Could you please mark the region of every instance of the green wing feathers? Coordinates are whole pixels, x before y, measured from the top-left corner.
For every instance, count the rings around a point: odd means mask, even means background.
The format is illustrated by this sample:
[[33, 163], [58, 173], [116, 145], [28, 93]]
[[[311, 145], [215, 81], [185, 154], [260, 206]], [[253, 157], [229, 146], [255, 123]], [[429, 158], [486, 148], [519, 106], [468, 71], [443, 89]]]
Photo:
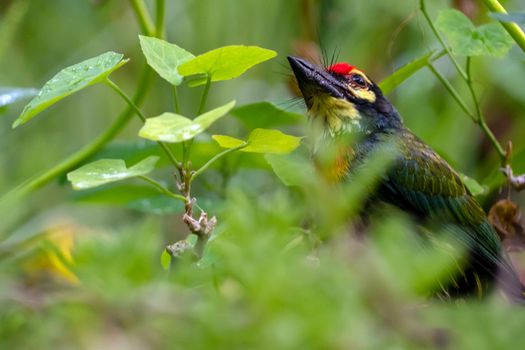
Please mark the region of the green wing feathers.
[[484, 290], [488, 280], [493, 279], [499, 271], [505, 271], [506, 275], [515, 275], [513, 268], [501, 256], [501, 246], [498, 236], [488, 221], [484, 211], [462, 182], [458, 174], [441, 157], [409, 131], [404, 130], [399, 140], [399, 149], [400, 155], [388, 173], [380, 189], [379, 194], [386, 201], [394, 204], [424, 220], [424, 222], [435, 224], [452, 235], [459, 245], [465, 248], [469, 264], [461, 276], [464, 280], [463, 289], [475, 287], [481, 290], [482, 285]]
[[483, 210], [462, 182], [458, 174], [435, 152], [410, 132], [406, 130], [400, 139], [400, 156], [389, 173], [386, 185], [394, 194], [401, 194], [396, 198], [404, 198], [405, 204], [425, 218], [440, 218], [449, 222], [466, 225], [479, 225], [487, 218]]

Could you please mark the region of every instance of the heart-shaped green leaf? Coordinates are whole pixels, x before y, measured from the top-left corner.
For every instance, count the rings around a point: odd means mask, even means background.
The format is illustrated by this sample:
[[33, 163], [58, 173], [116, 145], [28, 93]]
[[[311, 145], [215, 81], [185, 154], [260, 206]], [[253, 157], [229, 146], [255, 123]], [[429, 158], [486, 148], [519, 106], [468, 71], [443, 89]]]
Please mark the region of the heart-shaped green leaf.
[[7, 87], [0, 87], [0, 107], [8, 106], [9, 105], [15, 103], [20, 100], [33, 97], [38, 93], [38, 89], [29, 88]]
[[226, 148], [229, 149], [239, 147], [247, 143], [246, 141], [229, 136], [225, 135], [213, 135], [212, 137], [222, 148]]
[[212, 137], [222, 148], [236, 148], [246, 143], [249, 145], [239, 150], [243, 152], [260, 153], [283, 154], [289, 153], [296, 149], [299, 146], [301, 138], [285, 134], [278, 130], [266, 129], [255, 129], [250, 134], [247, 141], [245, 141], [224, 135], [213, 135]]
[[438, 17], [436, 24], [437, 28], [446, 36], [452, 49], [457, 55], [470, 56], [481, 56], [485, 55], [501, 57], [505, 55], [510, 49], [514, 41], [504, 29], [497, 23], [491, 23], [475, 27], [473, 23], [462, 12], [452, 9], [442, 10]]
[[49, 107], [58, 101], [70, 95], [91, 85], [101, 82], [115, 70], [125, 64], [129, 60], [123, 59], [123, 55], [113, 52], [107, 52], [101, 55], [63, 69], [44, 85], [36, 97], [29, 102], [25, 107], [21, 114], [13, 124], [13, 128], [25, 123], [42, 111]]
[[430, 52], [421, 57], [410, 62], [406, 64], [398, 69], [392, 74], [383, 80], [379, 85], [379, 86], [384, 94], [388, 94], [403, 82], [428, 64], [430, 58], [433, 54], [433, 52]]
[[201, 115], [193, 120], [174, 113], [164, 113], [159, 116], [147, 119], [144, 126], [139, 130], [139, 136], [150, 140], [174, 143], [186, 141], [191, 139], [204, 131], [209, 127], [217, 120], [227, 114], [235, 106], [235, 100], [231, 102]]
[[183, 64], [179, 68], [179, 72], [182, 76], [201, 75], [205, 76], [192, 82], [191, 86], [196, 86], [202, 84], [206, 81], [206, 77], [210, 77], [211, 81], [219, 81], [231, 79], [239, 76], [255, 65], [270, 59], [277, 55], [275, 51], [265, 49], [255, 46], [242, 46], [225, 46], [202, 54]]
[[195, 57], [194, 55], [176, 45], [157, 38], [139, 35], [139, 39], [142, 50], [148, 64], [164, 79], [175, 86], [180, 85], [184, 78], [179, 74], [178, 69], [179, 66]]
[[159, 157], [155, 156], [150, 156], [131, 167], [127, 169], [125, 162], [119, 159], [102, 159], [85, 165], [67, 174], [67, 178], [71, 182], [74, 189], [77, 190], [85, 189], [99, 186], [104, 184], [147, 174], [153, 170]]

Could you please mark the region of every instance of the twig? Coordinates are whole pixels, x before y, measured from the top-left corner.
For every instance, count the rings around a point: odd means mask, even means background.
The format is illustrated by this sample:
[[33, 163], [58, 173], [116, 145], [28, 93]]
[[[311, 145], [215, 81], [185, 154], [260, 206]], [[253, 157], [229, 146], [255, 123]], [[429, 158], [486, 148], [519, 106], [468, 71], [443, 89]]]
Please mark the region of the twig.
[[146, 5], [143, 0], [130, 0], [130, 4], [135, 12], [137, 18], [142, 32], [147, 36], [155, 36], [155, 27], [149, 13]]
[[193, 172], [190, 178], [190, 182], [191, 182], [204, 171], [215, 162], [225, 156], [233, 152], [241, 149], [247, 146], [249, 144], [247, 143], [237, 147], [225, 150], [220, 153], [219, 153], [205, 163], [202, 167], [197, 170]]
[[197, 114], [198, 115], [202, 114], [204, 110], [207, 100], [211, 83], [211, 75], [208, 74], [206, 78], [206, 83], [204, 88], [203, 95], [202, 95], [199, 107]]
[[[420, 0], [420, 9], [434, 34], [453, 63], [458, 73], [467, 84], [475, 109], [475, 113], [472, 113], [460, 96], [447, 79], [437, 71], [430, 61], [427, 65], [433, 73], [441, 82], [467, 115], [481, 128], [483, 132], [489, 139], [497, 152], [502, 165], [502, 171], [507, 178], [507, 181], [518, 191], [525, 190], [525, 174], [514, 177], [510, 164], [511, 148], [505, 150], [501, 145], [490, 128], [488, 126], [484, 118], [483, 113], [474, 88], [471, 72], [471, 57], [467, 57], [466, 64], [466, 72], [463, 70], [433, 23], [426, 9], [425, 0]], [[525, 51], [525, 35], [522, 30], [518, 26], [507, 23], [502, 23], [507, 31], [510, 33], [518, 45]], [[483, 0], [487, 6], [492, 11], [500, 13], [506, 13], [505, 9], [501, 6], [497, 0]]]
[[467, 65], [466, 63], [467, 73], [463, 70], [455, 57], [439, 32], [432, 21], [426, 9], [425, 0], [420, 0], [420, 9], [433, 32], [454, 65], [458, 73], [466, 83], [469, 89], [475, 108], [475, 114], [471, 113], [463, 101], [445, 78], [430, 64], [429, 67], [436, 76], [444, 85], [461, 107], [474, 122], [479, 125], [484, 133], [490, 140], [497, 152], [503, 165], [505, 166], [507, 157], [506, 153], [486, 123], [483, 116], [480, 105], [473, 87], [470, 70], [471, 62], [471, 58], [467, 56]]
[[156, 0], [156, 12], [155, 27], [155, 31], [156, 37], [160, 39], [164, 39], [165, 37], [165, 0]]
[[506, 166], [507, 156], [505, 151], [498, 141], [495, 136], [486, 123], [479, 103], [473, 86], [471, 72], [471, 57], [467, 57], [466, 67], [467, 73], [467, 84], [472, 97], [473, 102], [475, 106], [476, 116], [475, 122], [479, 125], [485, 134], [489, 139], [495, 148], [500, 158], [502, 165]]
[[[137, 115], [143, 123], [146, 121], [146, 118], [139, 108], [134, 103], [124, 91], [116, 84], [107, 77], [105, 83], [120, 95], [124, 99]], [[171, 162], [177, 167], [178, 167], [180, 163], [178, 161], [167, 145], [164, 142], [158, 141], [157, 142], [167, 155]]]
[[523, 174], [518, 176], [514, 176], [513, 173], [512, 169], [509, 164], [506, 167], [501, 169], [504, 174], [505, 174], [507, 178], [509, 183], [513, 186], [516, 191], [520, 191], [525, 189], [525, 174]]
[[158, 182], [151, 178], [146, 176], [139, 176], [137, 177], [147, 182], [157, 189], [160, 192], [170, 197], [181, 201], [186, 204], [187, 198], [183, 196], [172, 192]]
[[459, 94], [445, 77], [429, 62], [428, 67], [438, 80], [443, 84], [446, 89], [456, 101], [464, 112], [476, 123], [476, 118], [469, 109]]
[[173, 91], [174, 105], [175, 113], [179, 114], [180, 113], [180, 109], [178, 96], [177, 87], [175, 86], [173, 86]]
[[463, 70], [448, 46], [445, 42], [442, 36], [434, 25], [426, 9], [425, 0], [420, 0], [420, 9], [432, 31], [453, 63], [457, 70], [464, 80], [467, 80], [467, 75]]

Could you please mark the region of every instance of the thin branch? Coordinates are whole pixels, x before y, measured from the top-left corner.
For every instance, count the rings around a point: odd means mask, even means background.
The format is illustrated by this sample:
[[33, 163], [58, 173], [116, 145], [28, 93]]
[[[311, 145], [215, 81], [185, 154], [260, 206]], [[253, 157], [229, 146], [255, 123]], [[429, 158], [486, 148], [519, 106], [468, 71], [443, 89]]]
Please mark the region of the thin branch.
[[136, 105], [123, 90], [108, 77], [107, 77], [105, 81], [105, 83], [120, 95], [133, 110], [136, 114], [141, 120], [142, 122], [146, 122], [146, 118], [139, 108]]
[[476, 117], [473, 115], [459, 94], [445, 77], [429, 62], [428, 67], [438, 80], [443, 84], [446, 89], [452, 96], [454, 98], [461, 108], [473, 121], [477, 123]]
[[461, 107], [471, 118], [474, 122], [480, 126], [482, 130], [494, 146], [503, 165], [505, 165], [507, 158], [506, 153], [484, 120], [479, 102], [475, 93], [472, 82], [470, 69], [471, 63], [471, 58], [468, 56], [466, 65], [467, 73], [462, 69], [457, 60], [448, 47], [432, 21], [426, 9], [425, 0], [420, 0], [420, 9], [434, 34], [439, 41], [454, 65], [458, 73], [466, 83], [469, 89], [475, 108], [475, 114], [466, 111], [469, 110], [464, 102], [446, 79], [430, 64], [428, 65], [432, 71], [444, 85]]
[[[207, 74], [206, 81], [206, 82], [201, 99], [198, 111], [197, 112], [197, 116], [201, 115], [204, 111], [209, 93], [210, 88], [211, 84], [211, 76]], [[193, 143], [193, 139], [183, 143], [183, 166], [188, 167], [187, 164], [190, 155], [191, 149]]]
[[165, 37], [165, 6], [166, 8], [165, 0], [156, 0], [156, 10], [155, 29], [156, 37], [160, 39], [164, 39]]
[[194, 172], [191, 176], [189, 180], [191, 182], [198, 176], [212, 165], [213, 163], [227, 155], [231, 153], [241, 149], [247, 146], [249, 144], [247, 143], [237, 147], [225, 150], [219, 153], [209, 160], [200, 168]]
[[201, 115], [203, 113], [207, 100], [211, 83], [211, 77], [208, 73], [206, 80], [206, 83], [204, 89], [201, 99], [197, 115]]
[[141, 30], [146, 36], [155, 36], [155, 27], [146, 5], [143, 0], [129, 0], [132, 7], [138, 20]]
[[495, 148], [500, 158], [502, 165], [506, 166], [507, 159], [507, 155], [505, 151], [498, 141], [497, 139], [486, 123], [478, 100], [474, 89], [472, 80], [471, 71], [471, 57], [467, 57], [466, 69], [467, 71], [467, 84], [473, 100], [475, 106], [476, 116], [475, 122], [480, 126], [485, 134], [489, 139]]
[[[145, 124], [146, 118], [142, 112], [133, 102], [125, 92], [116, 84], [107, 77], [105, 83], [120, 95], [128, 104], [142, 121]], [[179, 162], [176, 158], [173, 153], [165, 143], [158, 140], [157, 142], [167, 155], [171, 162], [177, 167], [181, 166]]]
[[178, 94], [177, 87], [175, 86], [173, 86], [173, 91], [174, 105], [175, 113], [179, 114], [180, 112], [180, 108]]
[[147, 182], [154, 187], [161, 193], [166, 195], [170, 197], [181, 201], [186, 204], [187, 200], [184, 196], [172, 192], [168, 189], [160, 184], [160, 183], [149, 177], [145, 176], [139, 176], [137, 177]]
[[448, 46], [445, 42], [444, 39], [435, 26], [428, 13], [426, 9], [425, 0], [420, 0], [420, 9], [432, 31], [450, 58], [457, 70], [464, 80], [467, 80], [467, 75], [463, 70]]
[[472, 57], [468, 56], [466, 62], [467, 79], [466, 82], [473, 101], [475, 107], [475, 111], [476, 121], [478, 124], [483, 118], [481, 108], [474, 89], [473, 84], [471, 72], [471, 58]]

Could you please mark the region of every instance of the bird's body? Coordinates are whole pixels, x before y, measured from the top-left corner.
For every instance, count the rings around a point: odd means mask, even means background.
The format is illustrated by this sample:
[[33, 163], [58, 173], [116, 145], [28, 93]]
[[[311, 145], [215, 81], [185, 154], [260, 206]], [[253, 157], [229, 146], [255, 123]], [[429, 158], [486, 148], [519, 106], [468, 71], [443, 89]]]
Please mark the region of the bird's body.
[[457, 172], [433, 150], [405, 127], [397, 111], [382, 94], [378, 86], [366, 77], [363, 72], [345, 63], [336, 64], [326, 69], [318, 68], [301, 59], [288, 57], [312, 119], [323, 119], [327, 134], [332, 140], [344, 134], [354, 134], [356, 141], [337, 157], [333, 178], [343, 182], [352, 171], [366, 162], [370, 154], [387, 142], [396, 149], [395, 158], [382, 178], [379, 188], [371, 195], [373, 199], [391, 204], [410, 214], [426, 226], [449, 234], [466, 253], [466, 262], [444, 289], [447, 294], [454, 295], [468, 293], [484, 294], [495, 279], [506, 285], [509, 296], [514, 299], [524, 299], [523, 287], [509, 262], [502, 256], [500, 240], [488, 221], [484, 211], [463, 183]]

